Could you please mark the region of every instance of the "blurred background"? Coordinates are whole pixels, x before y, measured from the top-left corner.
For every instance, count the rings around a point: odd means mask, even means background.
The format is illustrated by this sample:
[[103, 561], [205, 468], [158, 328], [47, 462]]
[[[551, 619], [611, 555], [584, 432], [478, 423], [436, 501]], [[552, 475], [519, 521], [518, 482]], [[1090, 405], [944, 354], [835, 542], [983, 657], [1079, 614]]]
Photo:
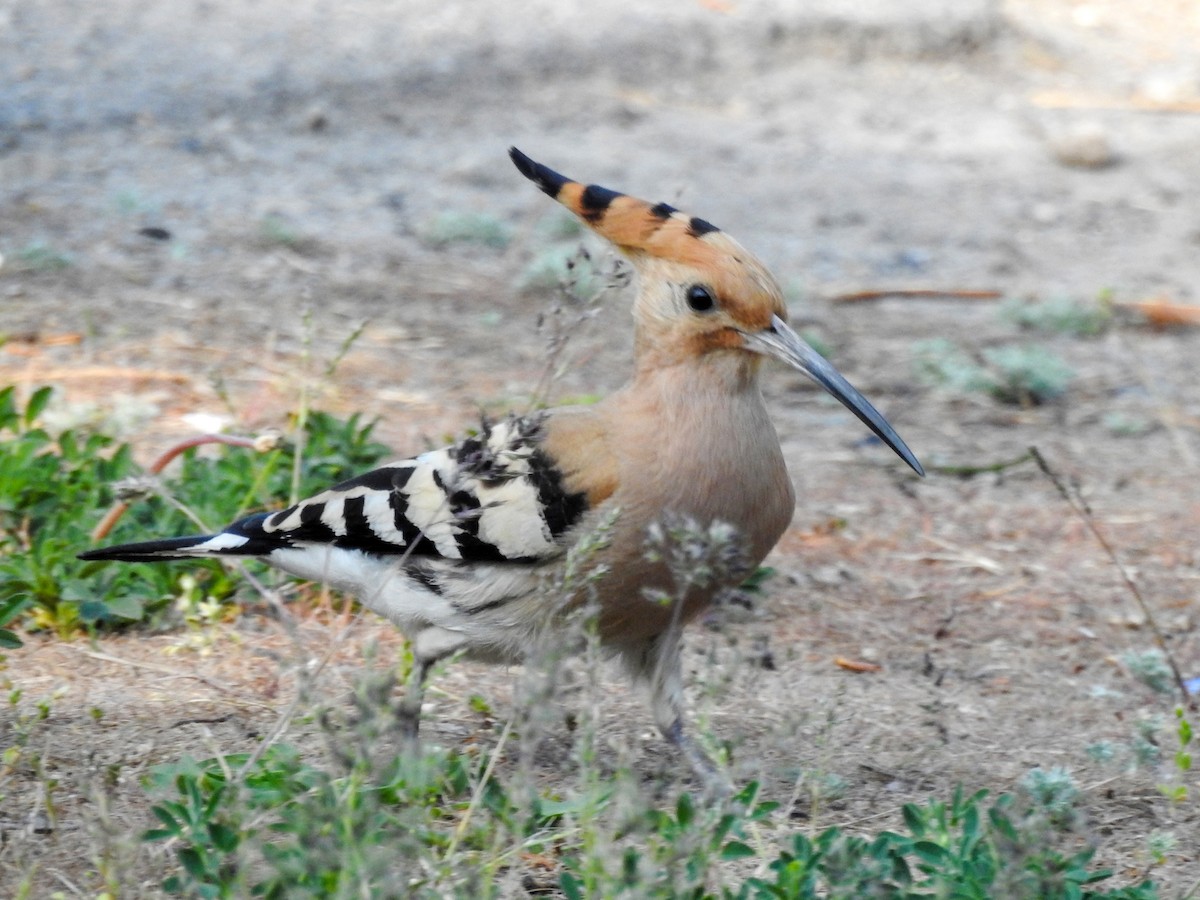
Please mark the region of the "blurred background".
[[[392, 350], [391, 387], [409, 381], [412, 346], [457, 332], [465, 370], [504, 326], [528, 331], [529, 294], [554, 282], [563, 254], [536, 225], [554, 214], [513, 171], [504, 154], [510, 143], [574, 178], [684, 206], [734, 234], [776, 270], [801, 316], [828, 317], [819, 301], [842, 292], [883, 289], [983, 290], [1047, 301], [1192, 302], [1200, 269], [1200, 13], [1190, 0], [1167, 0], [1148, 9], [1121, 0], [966, 0], [773, 2], [769, 0], [695, 0], [670, 4], [530, 2], [517, 13], [500, 5], [467, 2], [207, 2], [9, 3], [0, 6], [0, 319], [9, 342], [0, 365], [27, 367], [17, 339], [79, 333], [95, 362], [111, 351], [180, 370], [219, 369], [233, 382], [247, 375], [247, 350], [291, 347], [303, 309], [315, 307], [314, 339], [340, 340], [363, 318], [372, 322], [363, 342]], [[906, 302], [903, 328], [914, 340], [977, 327], [970, 304]], [[81, 347], [68, 345], [54, 365], [77, 361]]]

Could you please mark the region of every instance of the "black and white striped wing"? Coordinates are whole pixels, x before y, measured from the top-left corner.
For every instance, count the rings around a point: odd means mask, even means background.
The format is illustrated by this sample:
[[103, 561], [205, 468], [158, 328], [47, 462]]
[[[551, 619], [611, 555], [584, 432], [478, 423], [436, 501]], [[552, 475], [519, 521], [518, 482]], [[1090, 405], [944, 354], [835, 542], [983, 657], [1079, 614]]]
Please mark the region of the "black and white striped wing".
[[560, 553], [558, 539], [587, 509], [584, 495], [567, 493], [554, 463], [539, 446], [537, 419], [511, 418], [495, 425], [485, 423], [479, 435], [445, 448], [388, 465], [335, 486], [288, 509], [264, 517], [261, 531], [290, 543], [317, 542], [379, 554], [407, 553], [470, 561], [537, 561]]

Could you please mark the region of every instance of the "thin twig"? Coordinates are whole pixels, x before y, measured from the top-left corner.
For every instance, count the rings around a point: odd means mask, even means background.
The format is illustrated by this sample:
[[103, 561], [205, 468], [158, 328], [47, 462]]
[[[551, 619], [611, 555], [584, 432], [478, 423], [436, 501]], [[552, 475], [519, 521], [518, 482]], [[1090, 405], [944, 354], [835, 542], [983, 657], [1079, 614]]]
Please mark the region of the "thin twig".
[[310, 409], [309, 381], [312, 355], [313, 325], [312, 308], [305, 309], [302, 315], [302, 344], [301, 361], [302, 373], [299, 386], [299, 403], [295, 420], [295, 448], [293, 458], [291, 486], [288, 505], [294, 505], [300, 501], [299, 491], [303, 461], [307, 440], [307, 425]]
[[363, 319], [339, 345], [338, 349], [328, 362], [323, 373], [323, 379], [328, 380], [332, 379], [339, 365], [365, 331], [370, 323], [370, 319]]
[[1163, 653], [1170, 667], [1184, 705], [1193, 710], [1197, 709], [1197, 702], [1190, 694], [1177, 663], [1155, 618], [1152, 609], [1119, 559], [1112, 546], [1100, 530], [1086, 504], [1068, 488], [1063, 480], [1050, 466], [1037, 448], [1031, 446], [1028, 451], [1041, 470], [1056, 488], [1067, 503], [1086, 525], [1118, 571], [1126, 587], [1134, 598], [1145, 619], [1158, 646]]
[[982, 474], [996, 473], [1022, 465], [1032, 459], [1031, 453], [1027, 452], [1018, 457], [1001, 461], [976, 465], [932, 465], [926, 467], [930, 473], [966, 478]]
[[1001, 291], [986, 289], [877, 289], [843, 293], [829, 298], [833, 304], [874, 301], [893, 297], [917, 299], [950, 299], [989, 300], [1001, 298], [1005, 295]]
[[[548, 401], [551, 389], [564, 370], [560, 365], [570, 339], [584, 324], [599, 314], [604, 297], [611, 291], [628, 283], [628, 271], [616, 263], [602, 285], [588, 298], [577, 297], [573, 289], [586, 274], [579, 275], [580, 263], [587, 263], [593, 276], [602, 276], [601, 266], [592, 258], [585, 245], [581, 244], [568, 264], [569, 272], [557, 287], [555, 298], [546, 311], [538, 315], [538, 330], [547, 329], [549, 333], [546, 340], [545, 365], [531, 396], [531, 408], [538, 409]], [[571, 308], [576, 308], [575, 315], [567, 321], [563, 318]]]

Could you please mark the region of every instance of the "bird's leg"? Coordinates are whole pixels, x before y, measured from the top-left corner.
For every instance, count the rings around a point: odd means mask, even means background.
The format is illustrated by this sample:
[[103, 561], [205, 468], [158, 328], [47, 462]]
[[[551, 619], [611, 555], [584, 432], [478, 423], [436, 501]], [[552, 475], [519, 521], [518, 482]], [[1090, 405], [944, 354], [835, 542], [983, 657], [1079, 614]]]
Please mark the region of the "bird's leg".
[[687, 731], [682, 679], [679, 631], [673, 629], [656, 638], [647, 646], [642, 661], [643, 673], [649, 680], [652, 710], [656, 724], [666, 740], [678, 748], [707, 795], [714, 797], [727, 797], [733, 793], [733, 784], [712, 759]]
[[418, 734], [426, 681], [430, 671], [436, 663], [463, 648], [465, 641], [461, 634], [436, 627], [429, 627], [412, 636], [411, 643], [414, 663], [406, 683], [405, 695], [399, 706], [399, 725], [404, 744], [412, 751], [418, 750]]
[[417, 656], [405, 685], [405, 694], [399, 705], [399, 724], [402, 740], [406, 748], [411, 751], [417, 750], [419, 745], [419, 728], [424, 696], [425, 682], [436, 659]]

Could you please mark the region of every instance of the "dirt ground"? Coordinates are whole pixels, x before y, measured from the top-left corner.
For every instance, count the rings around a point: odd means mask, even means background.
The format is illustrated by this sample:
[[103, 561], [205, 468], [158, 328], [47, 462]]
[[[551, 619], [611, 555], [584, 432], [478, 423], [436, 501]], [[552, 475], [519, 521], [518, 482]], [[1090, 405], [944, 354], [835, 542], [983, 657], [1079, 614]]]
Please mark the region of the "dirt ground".
[[[1065, 766], [1085, 790], [1089, 837], [1125, 883], [1152, 872], [1171, 898], [1200, 881], [1200, 782], [1176, 805], [1157, 790], [1174, 777], [1166, 727], [1161, 762], [1134, 768], [1087, 753], [1100, 742], [1130, 748], [1144, 719], [1170, 717], [1172, 704], [1132, 679], [1122, 654], [1153, 648], [1153, 638], [1117, 571], [1047, 479], [1029, 464], [964, 479], [942, 469], [1012, 460], [1034, 444], [1078, 489], [1155, 609], [1185, 676], [1200, 675], [1197, 576], [1200, 333], [1186, 327], [1151, 330], [1130, 310], [1100, 337], [1020, 333], [992, 300], [898, 298], [834, 304], [843, 292], [884, 289], [986, 290], [1043, 300], [1200, 302], [1200, 10], [1193, 1], [1051, 0], [784, 3], [777, 0], [708, 0], [670, 5], [528, 1], [518, 16], [504, 4], [209, 0], [164, 4], [0, 1], [0, 380], [58, 386], [55, 415], [120, 423], [146, 456], [194, 428], [186, 413], [225, 415], [236, 432], [282, 425], [306, 379], [319, 407], [381, 417], [378, 435], [400, 454], [440, 442], [488, 410], [522, 403], [543, 370], [546, 337], [534, 325], [547, 300], [525, 273], [549, 242], [556, 211], [505, 159], [511, 144], [573, 177], [675, 204], [720, 225], [764, 258], [788, 288], [795, 318], [828, 346], [837, 366], [877, 403], [932, 472], [920, 482], [794, 372], [772, 371], [765, 388], [800, 497], [793, 526], [768, 562], [779, 571], [749, 615], [691, 635], [689, 668], [714, 732], [733, 741], [738, 773], [786, 802], [800, 770], [836, 776], [844, 788], [809, 826], [885, 827], [908, 800], [948, 796], [955, 783], [1005, 792], [1033, 767]], [[36, 863], [33, 896], [95, 893], [89, 847], [149, 823], [138, 779], [157, 761], [244, 750], [273, 728], [295, 685], [285, 665], [327, 646], [336, 617], [306, 617], [299, 646], [258, 616], [217, 628], [202, 649], [179, 649], [189, 636], [134, 634], [69, 644], [36, 635], [7, 657], [5, 677], [24, 691], [23, 710], [64, 686], [39, 734], [47, 770], [11, 776], [0, 811], [0, 895]], [[976, 355], [1004, 343], [1035, 343], [1066, 360], [1075, 375], [1064, 396], [1042, 406], [1015, 406], [925, 383], [913, 371], [919, 344], [936, 337]], [[613, 298], [574, 341], [558, 395], [600, 394], [619, 385], [630, 351], [627, 296]], [[512, 673], [462, 664], [439, 677], [430, 729], [435, 740], [495, 739], [464, 698], [479, 691], [500, 711], [512, 694]], [[662, 747], [640, 698], [613, 674], [605, 738], [629, 748], [646, 778], [684, 779]], [[389, 628], [366, 618], [338, 651], [325, 682], [331, 696], [347, 689], [367, 641], [399, 647]], [[511, 231], [505, 248], [430, 237], [445, 212], [494, 217]], [[130, 859], [145, 896], [157, 893], [152, 853]], [[367, 325], [331, 378], [318, 377], [349, 332]], [[1156, 867], [1146, 845], [1151, 832], [1171, 832], [1177, 842]], [[861, 674], [837, 666], [838, 656], [879, 665]], [[17, 722], [0, 712], [0, 745]]]

